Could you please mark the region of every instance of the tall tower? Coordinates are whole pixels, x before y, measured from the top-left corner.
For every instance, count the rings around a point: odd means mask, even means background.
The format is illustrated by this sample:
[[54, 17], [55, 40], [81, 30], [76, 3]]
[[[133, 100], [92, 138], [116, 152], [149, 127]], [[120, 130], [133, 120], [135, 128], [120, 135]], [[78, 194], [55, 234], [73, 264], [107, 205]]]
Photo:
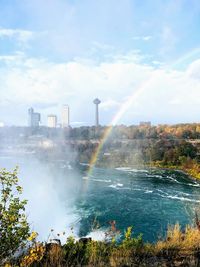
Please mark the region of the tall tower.
[[93, 102], [95, 105], [95, 111], [96, 109], [95, 114], [95, 122], [97, 128], [99, 125], [99, 117], [98, 106], [101, 102], [97, 97], [96, 100], [95, 98]]
[[61, 116], [61, 120], [62, 128], [68, 127], [70, 124], [70, 113], [69, 106], [67, 105], [63, 105], [62, 110]]

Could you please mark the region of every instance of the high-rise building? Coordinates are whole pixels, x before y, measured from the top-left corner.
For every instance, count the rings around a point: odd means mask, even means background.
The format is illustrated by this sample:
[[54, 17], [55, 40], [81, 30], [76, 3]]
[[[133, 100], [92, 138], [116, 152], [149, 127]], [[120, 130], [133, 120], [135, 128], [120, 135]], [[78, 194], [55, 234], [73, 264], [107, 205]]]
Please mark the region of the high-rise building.
[[29, 127], [39, 127], [41, 119], [40, 113], [38, 113], [34, 112], [34, 109], [33, 108], [29, 108], [28, 111], [28, 123]]
[[62, 128], [68, 127], [70, 124], [70, 113], [69, 106], [67, 105], [63, 105], [61, 115], [61, 122]]
[[48, 115], [47, 120], [47, 126], [51, 128], [56, 128], [57, 124], [57, 117], [58, 116], [54, 115], [50, 114], [52, 115]]
[[33, 108], [29, 108], [28, 111], [28, 126], [31, 127], [32, 127], [32, 123], [34, 110]]

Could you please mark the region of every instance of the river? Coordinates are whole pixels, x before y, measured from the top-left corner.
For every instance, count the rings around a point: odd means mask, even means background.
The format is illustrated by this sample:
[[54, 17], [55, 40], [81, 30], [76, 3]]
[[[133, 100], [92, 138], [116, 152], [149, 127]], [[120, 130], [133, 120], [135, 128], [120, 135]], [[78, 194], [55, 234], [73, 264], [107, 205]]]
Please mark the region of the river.
[[142, 233], [145, 241], [153, 242], [165, 234], [168, 224], [174, 224], [178, 221], [183, 227], [187, 224], [194, 222], [194, 210], [200, 208], [200, 184], [181, 172], [171, 170], [120, 168], [112, 169], [94, 168], [92, 174], [87, 175], [86, 166], [81, 166], [75, 169], [67, 162], [56, 160], [51, 162], [44, 159], [42, 162], [30, 155], [13, 155], [0, 155], [0, 166], [12, 170], [17, 164], [19, 167], [19, 175], [21, 183], [24, 189], [23, 197], [28, 199], [27, 211], [28, 219], [31, 224], [31, 228], [39, 232], [41, 239], [46, 240], [53, 227], [54, 238], [59, 233], [65, 231], [67, 235], [72, 234], [79, 236], [85, 236], [90, 235], [95, 238], [101, 238], [109, 228], [109, 222], [115, 220], [117, 229], [122, 235], [128, 226], [133, 226], [133, 231], [135, 235]]

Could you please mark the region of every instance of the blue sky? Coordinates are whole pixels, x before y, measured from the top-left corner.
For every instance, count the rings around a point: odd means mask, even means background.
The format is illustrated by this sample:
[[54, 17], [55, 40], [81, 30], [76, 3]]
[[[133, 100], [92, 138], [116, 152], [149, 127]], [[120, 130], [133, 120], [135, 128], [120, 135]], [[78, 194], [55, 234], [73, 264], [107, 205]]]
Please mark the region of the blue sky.
[[94, 124], [94, 106], [91, 101], [98, 96], [102, 102], [100, 106], [101, 124], [109, 124], [115, 116], [137, 90], [145, 84], [145, 90], [136, 98], [132, 99], [117, 123], [135, 124], [143, 120], [149, 120], [155, 123], [200, 122], [200, 2], [196, 0], [153, 0], [44, 0], [0, 0], [0, 121], [10, 125], [27, 125], [27, 109], [32, 106], [42, 114], [42, 123], [46, 124], [46, 116], [50, 113], [55, 113], [60, 117], [62, 104], [69, 104], [71, 111], [71, 122], [74, 126]]

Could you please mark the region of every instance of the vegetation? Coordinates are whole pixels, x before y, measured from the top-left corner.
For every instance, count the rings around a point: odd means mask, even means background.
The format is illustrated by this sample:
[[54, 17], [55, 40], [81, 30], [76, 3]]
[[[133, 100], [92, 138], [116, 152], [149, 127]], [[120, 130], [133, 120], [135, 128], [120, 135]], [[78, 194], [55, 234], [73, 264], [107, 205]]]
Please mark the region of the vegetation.
[[[180, 169], [186, 172], [190, 175], [196, 178], [200, 178], [200, 124], [180, 124], [171, 126], [167, 125], [153, 126], [117, 126], [113, 127], [111, 136], [104, 143], [98, 157], [96, 164], [102, 167], [117, 167], [121, 166], [126, 167], [134, 166], [139, 167], [147, 166]], [[71, 137], [74, 139], [83, 137], [81, 132], [84, 132], [85, 143], [75, 143], [73, 148], [78, 152], [78, 161], [85, 162], [90, 162], [90, 156], [94, 154], [102, 137], [105, 130], [106, 132], [106, 127], [100, 127], [96, 136], [97, 138], [95, 143], [92, 138], [95, 134], [93, 128], [87, 127], [87, 131], [83, 126], [75, 131], [71, 130]]]
[[188, 226], [183, 231], [178, 223], [174, 226], [169, 226], [165, 240], [160, 240], [153, 244], [143, 242], [142, 236], [134, 237], [131, 226], [128, 228], [121, 243], [117, 243], [113, 238], [111, 241], [94, 241], [89, 238], [83, 238], [79, 240], [75, 240], [73, 236], [68, 237], [64, 245], [57, 243], [50, 243], [48, 244], [35, 242], [31, 248], [26, 253], [26, 254], [19, 257], [14, 261], [12, 263], [8, 262], [3, 266], [19, 266], [26, 267], [58, 266], [62, 267], [83, 266], [93, 267], [94, 266], [106, 266], [110, 267], [129, 266], [164, 266], [199, 266], [200, 260], [200, 233], [199, 228]]
[[[200, 151], [200, 123], [194, 123], [192, 124], [162, 125], [155, 126], [145, 125], [138, 126], [134, 125], [128, 126], [120, 125], [112, 127], [111, 135], [101, 145], [101, 149], [96, 163], [98, 166], [107, 167], [147, 166], [174, 167], [186, 171], [191, 175], [199, 179]], [[29, 151], [34, 153], [42, 160], [46, 160], [54, 158], [70, 161], [70, 164], [89, 163], [93, 154], [97, 151], [99, 145], [102, 141], [105, 133], [110, 127], [105, 126], [93, 127], [84, 127], [60, 129], [52, 129], [45, 127], [41, 127], [33, 129], [26, 127], [4, 127], [0, 129], [0, 136], [3, 144], [16, 144]]]
[[29, 231], [29, 225], [28, 225], [25, 213], [25, 206], [27, 202], [26, 200], [21, 200], [20, 196], [22, 193], [22, 187], [18, 186], [17, 168], [13, 172], [9, 172], [4, 169], [0, 170], [0, 265], [2, 266], [3, 262], [11, 257], [15, 255], [15, 253], [24, 247], [30, 234]]
[[[144, 243], [141, 235], [135, 237], [130, 226], [119, 244], [115, 239], [115, 229], [111, 229], [109, 233], [111, 239], [107, 238], [103, 241], [94, 241], [90, 239], [85, 239], [75, 240], [73, 236], [68, 237], [65, 244], [61, 246], [59, 243], [52, 243], [48, 244], [35, 241], [38, 234], [34, 233], [30, 234], [29, 226], [26, 219], [25, 210], [26, 201], [19, 199], [23, 189], [18, 185], [17, 170], [10, 172], [3, 170], [0, 173], [0, 180], [1, 184], [0, 191], [0, 266], [61, 266], [109, 266], [113, 267], [124, 266], [200, 266], [200, 225], [197, 220], [196, 227], [188, 226], [183, 230], [178, 224], [169, 227], [164, 240], [159, 240], [154, 244]], [[117, 126], [113, 128], [112, 136], [105, 141], [97, 160], [97, 165], [105, 167], [133, 166], [150, 166], [154, 167], [182, 169], [193, 177], [200, 178], [200, 124], [184, 124], [171, 126], [166, 125], [154, 126]], [[104, 134], [106, 127], [99, 127], [98, 131], [95, 127], [82, 127], [66, 130], [65, 135], [66, 146], [62, 145], [62, 149], [53, 146], [53, 152], [62, 157], [66, 151], [66, 147], [75, 153], [77, 162], [83, 162], [88, 163], [96, 150]], [[54, 132], [52, 133], [48, 132], [48, 137], [57, 138], [60, 133]], [[42, 155], [48, 151], [43, 150], [41, 154], [41, 147], [37, 152]], [[23, 141], [28, 137], [24, 134]], [[47, 134], [43, 128], [43, 133]]]

